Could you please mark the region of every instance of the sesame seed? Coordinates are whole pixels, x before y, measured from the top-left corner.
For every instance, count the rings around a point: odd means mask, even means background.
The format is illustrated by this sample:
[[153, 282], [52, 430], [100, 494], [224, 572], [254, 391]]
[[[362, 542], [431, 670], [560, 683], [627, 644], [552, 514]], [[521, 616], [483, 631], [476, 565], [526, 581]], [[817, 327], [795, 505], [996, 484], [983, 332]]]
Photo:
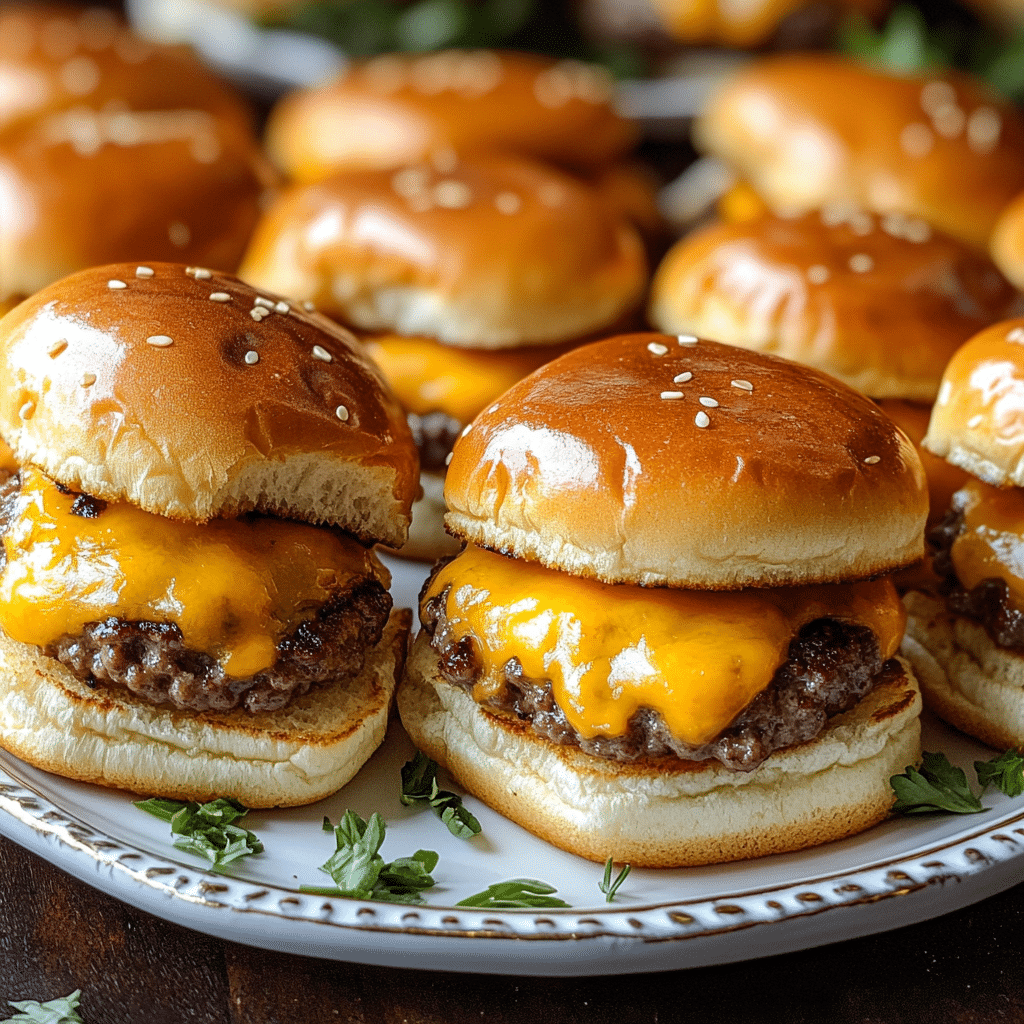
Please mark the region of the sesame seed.
[[866, 273], [872, 270], [874, 266], [874, 260], [867, 254], [861, 252], [850, 257], [849, 262], [849, 266], [851, 270], [857, 273]]
[[440, 182], [434, 187], [433, 198], [436, 205], [443, 208], [452, 209], [464, 209], [472, 203], [473, 197], [471, 190], [464, 182], [448, 179]]
[[108, 289], [113, 290], [119, 290], [128, 288], [126, 282], [116, 279], [112, 279], [107, 282]]
[[277, 313], [284, 315], [289, 314], [291, 307], [286, 301], [280, 301], [275, 304], [274, 309]]
[[432, 152], [430, 159], [434, 167], [439, 173], [446, 174], [451, 174], [456, 168], [458, 164], [458, 156], [455, 150], [450, 147], [445, 147]]
[[65, 339], [53, 341], [47, 349], [47, 354], [52, 358], [57, 356], [67, 349], [68, 344]]
[[947, 139], [953, 139], [960, 135], [966, 125], [966, 116], [961, 108], [954, 103], [949, 103], [941, 106], [932, 112], [932, 122], [937, 133]]
[[673, 378], [673, 383], [685, 383], [691, 380], [693, 376], [692, 372], [688, 371], [684, 371]]
[[472, 422], [463, 429], [460, 435], [460, 438], [463, 438], [469, 434], [472, 428]]
[[348, 421], [350, 413], [347, 407], [343, 405], [338, 405], [335, 411], [335, 414], [339, 420], [344, 421], [342, 422]]
[[682, 334], [677, 336], [678, 344], [682, 346], [688, 346], [697, 344], [698, 340], [696, 336]]
[[261, 296], [259, 296], [254, 299], [254, 305], [263, 307], [269, 311], [275, 309], [275, 303], [271, 300]]
[[903, 214], [893, 213], [885, 216], [882, 221], [882, 227], [884, 231], [893, 237], [898, 238], [902, 238], [905, 232], [907, 223], [907, 219]]
[[267, 311], [262, 307], [255, 307], [250, 310], [250, 315], [255, 321], [260, 322], [268, 315]]
[[943, 107], [956, 104], [957, 95], [953, 86], [948, 82], [939, 80], [926, 83], [922, 89], [920, 99], [921, 108], [933, 118]]
[[974, 151], [981, 154], [986, 154], [992, 151], [998, 143], [1002, 129], [1002, 117], [993, 107], [981, 106], [974, 110], [968, 118], [966, 134], [969, 147]]
[[189, 244], [192, 236], [191, 231], [187, 225], [181, 222], [172, 222], [168, 228], [168, 238], [174, 246], [181, 248]]
[[556, 208], [564, 202], [566, 197], [566, 192], [562, 185], [552, 182], [546, 182], [538, 188], [538, 196], [541, 203], [550, 208]]
[[135, 276], [139, 278], [152, 278], [154, 275], [154, 271], [152, 268], [144, 266], [136, 267]]
[[314, 312], [316, 309], [315, 305], [313, 302], [306, 300], [302, 304], [304, 310], [308, 312]]
[[879, 463], [881, 461], [880, 457], [876, 455], [865, 457], [863, 461], [865, 464], [872, 465]]
[[928, 155], [932, 150], [934, 141], [933, 135], [930, 129], [922, 123], [915, 122], [905, 126], [900, 135], [900, 145], [905, 154], [912, 158], [922, 158]]
[[712, 398], [705, 396], [701, 396], [698, 400], [701, 405], [707, 408], [715, 408], [719, 406], [719, 402]]
[[826, 266], [820, 264], [816, 264], [809, 267], [806, 272], [806, 276], [809, 282], [816, 285], [824, 284], [830, 278], [830, 272]]
[[830, 228], [839, 226], [847, 221], [847, 211], [841, 207], [837, 206], [828, 206], [821, 209], [820, 218], [823, 225]]
[[19, 414], [22, 419], [27, 420], [33, 415], [36, 407], [34, 401], [27, 401], [20, 407]]
[[980, 414], [976, 414], [967, 421], [967, 427], [970, 429], [976, 429], [982, 422], [984, 417]]
[[164, 335], [147, 336], [146, 340], [147, 344], [156, 347], [168, 347], [173, 344], [173, 340], [171, 337]]
[[868, 214], [864, 212], [858, 212], [849, 219], [849, 224], [853, 233], [859, 236], [865, 236], [871, 233], [874, 229], [874, 222], [872, 217]]
[[650, 342], [647, 346], [648, 351], [657, 356], [662, 356], [667, 354], [668, 348], [663, 344], [656, 342]]
[[508, 191], [504, 191], [497, 194], [494, 201], [495, 206], [500, 213], [507, 215], [512, 215], [519, 211], [521, 207], [521, 199], [517, 194]]
[[700, 409], [696, 415], [694, 421], [695, 425], [699, 428], [707, 428], [710, 424], [710, 419], [707, 413]]
[[407, 167], [398, 171], [392, 176], [391, 183], [393, 190], [398, 194], [404, 197], [409, 198], [420, 193], [427, 187], [428, 173], [423, 167]]
[[907, 221], [904, 227], [903, 236], [909, 241], [916, 244], [921, 244], [928, 241], [931, 236], [931, 228], [924, 220], [917, 219]]
[[231, 298], [230, 294], [225, 292], [214, 292], [209, 295], [209, 299], [212, 301], [224, 303], [225, 302], [229, 302]]
[[81, 384], [84, 387], [89, 387], [95, 383], [97, 378], [95, 373], [87, 372], [82, 375]]
[[1024, 327], [1015, 327], [1006, 335], [1006, 340], [1013, 343], [1020, 343], [1024, 342]]
[[209, 280], [212, 276], [212, 272], [206, 268], [188, 267], [186, 270], [186, 274], [197, 280]]
[[489, 414], [493, 414], [498, 411], [499, 407], [499, 403], [495, 403], [490, 407], [488, 408], [487, 413]]
[[312, 354], [315, 359], [329, 363], [333, 361], [332, 354], [319, 345], [313, 345]]
[[744, 391], [751, 392], [753, 391], [753, 386], [751, 382], [743, 379], [735, 379], [730, 382], [731, 386]]
[[937, 400], [938, 405], [947, 405], [952, 393], [952, 383], [948, 380], [944, 380], [941, 385]]
[[449, 452], [445, 458], [445, 466], [449, 466], [452, 460], [454, 452]]
[[661, 399], [666, 400], [671, 400], [682, 399], [684, 396], [683, 392], [679, 391], [662, 391], [660, 394]]
[[246, 364], [251, 365], [258, 363], [259, 359], [258, 353], [254, 350], [250, 350], [245, 353], [244, 360]]

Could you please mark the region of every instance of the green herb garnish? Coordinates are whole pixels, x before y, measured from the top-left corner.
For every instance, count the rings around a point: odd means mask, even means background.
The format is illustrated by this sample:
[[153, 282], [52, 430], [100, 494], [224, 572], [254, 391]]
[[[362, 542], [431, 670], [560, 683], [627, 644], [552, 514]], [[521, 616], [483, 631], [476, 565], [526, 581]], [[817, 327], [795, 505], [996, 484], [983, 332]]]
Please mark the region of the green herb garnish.
[[438, 854], [432, 851], [419, 850], [410, 857], [399, 858], [386, 864], [379, 853], [386, 834], [386, 826], [380, 815], [374, 812], [368, 821], [347, 809], [338, 826], [332, 826], [328, 818], [324, 819], [324, 831], [335, 831], [336, 851], [319, 869], [332, 876], [335, 887], [300, 886], [301, 891], [318, 895], [377, 900], [396, 903], [422, 903], [421, 891], [436, 884], [430, 874], [438, 862]]
[[458, 902], [457, 906], [497, 909], [540, 908], [567, 908], [571, 905], [553, 895], [557, 890], [553, 887], [540, 881], [528, 879], [514, 879], [507, 881], [493, 884], [483, 891]]
[[255, 834], [234, 824], [248, 813], [248, 808], [232, 798], [220, 798], [203, 804], [156, 798], [135, 802], [136, 807], [170, 823], [175, 847], [202, 857], [211, 862], [213, 872], [221, 872], [244, 857], [261, 853], [264, 847]]
[[613, 900], [619, 888], [627, 878], [631, 870], [631, 865], [625, 863], [613, 881], [611, 876], [613, 868], [613, 860], [610, 856], [606, 861], [603, 879], [599, 884], [600, 891], [606, 895], [606, 902], [611, 903]]
[[10, 1001], [9, 1005], [20, 1012], [6, 1019], [11, 1022], [34, 1022], [34, 1024], [84, 1024], [83, 1019], [78, 1013], [81, 991], [76, 990], [67, 996], [45, 1002], [39, 1002], [34, 1000], [18, 1001]]
[[401, 770], [402, 784], [400, 798], [403, 805], [408, 806], [428, 804], [447, 827], [451, 833], [457, 837], [467, 839], [480, 833], [481, 827], [478, 821], [463, 804], [461, 796], [449, 791], [438, 789], [437, 778], [438, 764], [418, 750], [414, 759], [406, 763]]
[[970, 787], [963, 771], [950, 763], [945, 754], [924, 752], [920, 771], [909, 765], [904, 774], [891, 777], [890, 784], [898, 797], [891, 810], [902, 813], [912, 814], [942, 812], [957, 813], [977, 813], [985, 809]]
[[1016, 797], [1024, 793], [1024, 757], [1016, 749], [1011, 749], [987, 762], [975, 762], [974, 766], [979, 782], [983, 788], [993, 784], [1008, 797]]

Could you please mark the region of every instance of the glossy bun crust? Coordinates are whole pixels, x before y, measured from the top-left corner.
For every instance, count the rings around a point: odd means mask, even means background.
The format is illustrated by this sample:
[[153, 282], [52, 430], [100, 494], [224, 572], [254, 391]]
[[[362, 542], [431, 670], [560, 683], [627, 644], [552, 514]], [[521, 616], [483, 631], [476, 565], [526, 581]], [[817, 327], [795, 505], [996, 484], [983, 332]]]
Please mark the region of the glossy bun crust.
[[611, 81], [605, 70], [572, 61], [559, 62], [529, 54], [480, 51], [447, 51], [426, 55], [391, 54], [353, 63], [339, 78], [325, 85], [288, 94], [272, 111], [267, 128], [267, 147], [274, 161], [292, 178], [309, 183], [337, 171], [397, 168], [409, 163], [458, 155], [505, 153], [533, 157], [581, 170], [599, 167], [624, 155], [635, 142], [635, 128], [613, 110]]
[[527, 377], [478, 417], [455, 447], [446, 482], [447, 528], [458, 537], [551, 567], [607, 581], [717, 589], [852, 580], [888, 571], [921, 558], [927, 502], [923, 469], [910, 441], [871, 402], [825, 375], [781, 359], [711, 342], [682, 345], [675, 336], [637, 333], [575, 349]]
[[29, 295], [48, 284], [85, 267], [131, 259], [191, 262], [232, 270], [237, 266], [259, 217], [261, 196], [275, 178], [249, 130], [200, 110], [146, 110], [127, 112], [99, 112], [82, 109], [48, 114], [36, 122], [21, 124], [0, 133], [0, 268], [0, 300]]
[[83, 106], [93, 109], [172, 110], [202, 110], [251, 130], [253, 116], [247, 104], [215, 76], [186, 47], [158, 45], [139, 37], [111, 10], [50, 3], [5, 3], [0, 9], [0, 129], [19, 120]]
[[872, 397], [931, 402], [935, 398], [946, 363], [960, 345], [979, 330], [1006, 315], [1017, 294], [987, 258], [963, 243], [932, 231], [925, 222], [894, 215], [879, 217], [864, 212], [845, 218], [816, 213], [797, 218], [781, 218], [768, 214], [738, 224], [717, 224], [687, 236], [670, 251], [659, 268], [652, 287], [651, 320], [662, 331], [694, 333], [751, 349], [778, 354], [824, 371]]
[[609, 327], [638, 305], [646, 282], [646, 257], [637, 230], [594, 189], [571, 176], [539, 163], [510, 157], [487, 157], [464, 162], [443, 173], [426, 164], [389, 172], [370, 171], [339, 174], [320, 183], [289, 188], [261, 220], [239, 273], [252, 284], [313, 301], [325, 312], [359, 329], [425, 336], [450, 344], [475, 348], [499, 348], [569, 340]]
[[787, 55], [750, 62], [726, 83], [711, 101], [695, 132], [701, 148], [731, 164], [777, 212], [798, 212], [833, 206], [920, 217], [949, 234], [977, 246], [984, 246], [1001, 211], [1024, 187], [1024, 117], [1009, 102], [996, 98], [980, 82], [952, 72], [936, 77], [885, 74], [841, 57], [818, 55]]
[[1009, 280], [1019, 289], [1024, 289], [1024, 191], [1003, 210], [992, 236], [990, 249], [993, 259]]
[[32, 464], [61, 484], [106, 500], [124, 500], [172, 518], [199, 520], [257, 510], [306, 521], [333, 523], [365, 539], [403, 543], [417, 486], [418, 462], [404, 414], [352, 336], [323, 317], [292, 308], [276, 296], [264, 296], [229, 275], [172, 264], [131, 264], [85, 270], [41, 291], [0, 320], [0, 375], [8, 385], [0, 394], [0, 431], [22, 465]]

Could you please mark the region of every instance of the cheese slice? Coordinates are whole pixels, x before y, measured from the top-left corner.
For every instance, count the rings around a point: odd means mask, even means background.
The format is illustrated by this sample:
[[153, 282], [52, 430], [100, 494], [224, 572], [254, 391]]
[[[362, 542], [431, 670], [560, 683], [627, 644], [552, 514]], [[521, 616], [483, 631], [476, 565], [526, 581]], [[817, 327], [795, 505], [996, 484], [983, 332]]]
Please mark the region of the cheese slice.
[[950, 556], [957, 578], [967, 591], [988, 579], [1002, 579], [1007, 585], [1011, 602], [1024, 613], [1024, 489], [1013, 487], [999, 489], [972, 478], [954, 497], [954, 506], [961, 509], [964, 515], [963, 530], [952, 544]]
[[869, 627], [878, 639], [884, 659], [894, 655], [902, 638], [906, 614], [889, 579], [848, 584], [716, 592], [603, 584], [471, 546], [437, 573], [424, 596], [425, 601], [449, 588], [444, 609], [454, 640], [473, 634], [485, 669], [472, 694], [479, 703], [503, 691], [505, 663], [517, 657], [527, 678], [551, 681], [554, 699], [581, 737], [622, 736], [636, 711], [646, 707], [660, 713], [671, 732], [685, 743], [699, 745], [714, 739], [769, 682], [788, 656], [789, 643], [803, 625], [824, 616]]
[[489, 404], [529, 373], [567, 351], [570, 345], [543, 346], [502, 350], [474, 350], [445, 345], [429, 338], [380, 335], [365, 340], [369, 354], [379, 366], [403, 407], [408, 411], [420, 415], [441, 411], [462, 424], [467, 424]]
[[187, 647], [218, 659], [228, 676], [247, 677], [272, 666], [277, 643], [354, 578], [376, 577], [387, 587], [391, 579], [374, 555], [353, 539], [333, 530], [262, 517], [194, 523], [176, 522], [123, 503], [111, 503], [94, 519], [71, 513], [77, 495], [65, 493], [36, 469], [26, 469], [13, 518], [3, 538], [7, 559], [0, 581], [0, 628], [16, 641], [43, 647], [63, 637], [79, 635], [86, 624], [116, 617], [125, 620], [176, 624]]

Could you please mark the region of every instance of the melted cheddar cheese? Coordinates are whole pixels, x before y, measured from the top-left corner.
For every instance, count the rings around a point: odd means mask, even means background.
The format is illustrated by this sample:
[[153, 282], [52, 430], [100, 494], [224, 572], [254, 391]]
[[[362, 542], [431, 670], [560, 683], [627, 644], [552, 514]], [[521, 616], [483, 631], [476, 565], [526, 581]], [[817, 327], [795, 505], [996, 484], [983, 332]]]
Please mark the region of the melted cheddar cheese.
[[574, 728], [585, 738], [623, 735], [633, 714], [642, 707], [659, 712], [674, 735], [692, 746], [710, 742], [770, 681], [778, 667], [787, 659], [789, 644], [801, 626], [817, 618], [830, 617], [873, 629], [885, 659], [895, 654], [903, 634], [906, 615], [890, 580], [849, 584], [716, 592], [603, 584], [470, 546], [436, 575], [423, 599], [429, 599], [449, 588], [444, 610], [455, 639], [471, 633], [477, 639], [485, 670], [472, 695], [480, 702], [500, 692], [504, 684], [502, 669], [509, 658], [518, 657], [527, 678], [551, 680], [554, 698]]
[[988, 579], [1002, 579], [1007, 585], [1011, 602], [1024, 612], [1024, 489], [1015, 487], [1000, 489], [972, 479], [955, 496], [953, 504], [964, 512], [963, 530], [951, 545], [950, 556], [957, 578], [965, 589], [969, 590]]
[[112, 503], [92, 519], [71, 512], [76, 495], [64, 493], [39, 471], [25, 469], [14, 516], [3, 538], [7, 559], [0, 581], [0, 628], [16, 641], [44, 647], [64, 636], [80, 634], [86, 624], [113, 618], [177, 624], [186, 646], [216, 658], [229, 676], [247, 677], [272, 666], [278, 642], [351, 579], [375, 576], [388, 586], [388, 574], [373, 555], [354, 540], [333, 530], [267, 518], [216, 520], [203, 524], [173, 521], [126, 504]]
[[365, 344], [372, 359], [377, 363], [401, 404], [407, 411], [420, 415], [441, 411], [461, 424], [467, 424], [488, 405], [521, 379], [567, 350], [568, 346], [563, 345], [491, 351], [459, 348], [442, 344], [429, 338], [382, 335], [366, 340]]

